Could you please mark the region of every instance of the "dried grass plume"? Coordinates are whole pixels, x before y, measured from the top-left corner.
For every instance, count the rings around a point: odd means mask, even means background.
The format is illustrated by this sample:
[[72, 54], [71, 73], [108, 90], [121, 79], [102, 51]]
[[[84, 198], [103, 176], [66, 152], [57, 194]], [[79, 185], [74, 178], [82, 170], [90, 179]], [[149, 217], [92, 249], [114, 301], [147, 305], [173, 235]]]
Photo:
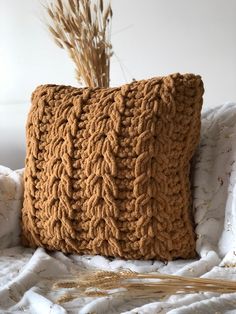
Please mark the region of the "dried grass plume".
[[204, 278], [194, 278], [179, 276], [157, 273], [151, 273], [147, 274], [128, 271], [112, 272], [108, 271], [88, 272], [87, 273], [78, 275], [69, 276], [62, 281], [58, 281], [53, 285], [53, 289], [68, 289], [68, 293], [61, 295], [56, 302], [61, 303], [65, 303], [80, 297], [100, 297], [109, 296], [139, 298], [154, 298], [161, 299], [170, 295], [198, 293], [205, 292], [220, 293], [236, 293], [236, 282], [227, 280]]
[[113, 15], [110, 3], [104, 5], [103, 0], [55, 0], [45, 6], [48, 18], [47, 26], [54, 39], [55, 43], [61, 48], [66, 49], [76, 66], [76, 76], [79, 82], [84, 84], [89, 87], [109, 87], [110, 75], [110, 59], [112, 55], [112, 46], [110, 41], [111, 29], [111, 20]]

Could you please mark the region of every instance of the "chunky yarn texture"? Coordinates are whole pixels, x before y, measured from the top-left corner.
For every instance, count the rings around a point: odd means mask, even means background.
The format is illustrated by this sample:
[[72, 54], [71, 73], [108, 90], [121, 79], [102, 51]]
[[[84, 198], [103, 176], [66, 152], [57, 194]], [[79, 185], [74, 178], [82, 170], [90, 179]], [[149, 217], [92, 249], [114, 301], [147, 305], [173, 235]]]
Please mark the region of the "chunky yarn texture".
[[127, 259], [150, 259], [171, 260], [177, 258], [190, 258], [195, 256], [195, 239], [191, 211], [191, 199], [189, 173], [191, 159], [199, 139], [203, 86], [200, 76], [175, 74], [165, 77], [160, 77], [131, 83], [118, 88], [100, 89], [80, 88], [52, 85], [39, 86], [32, 95], [32, 104], [27, 123], [27, 155], [24, 179], [25, 183], [24, 202], [22, 212], [22, 239], [24, 244], [33, 247], [40, 246], [50, 250], [60, 250], [66, 253], [97, 254], [108, 256], [115, 256]]

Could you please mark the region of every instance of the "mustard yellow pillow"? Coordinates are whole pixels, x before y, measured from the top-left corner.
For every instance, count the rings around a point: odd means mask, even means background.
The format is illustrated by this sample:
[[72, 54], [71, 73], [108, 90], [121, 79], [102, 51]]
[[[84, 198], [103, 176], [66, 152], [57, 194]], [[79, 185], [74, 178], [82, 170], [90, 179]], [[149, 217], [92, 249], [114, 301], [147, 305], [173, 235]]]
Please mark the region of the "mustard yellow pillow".
[[32, 105], [27, 124], [27, 155], [24, 180], [25, 184], [24, 203], [22, 211], [22, 239], [24, 244], [33, 247], [40, 246], [50, 250], [60, 250], [66, 253], [91, 254], [100, 254], [106, 256], [115, 256], [127, 259], [150, 259], [171, 260], [177, 258], [190, 258], [195, 256], [195, 240], [191, 210], [191, 199], [189, 175], [190, 162], [199, 139], [200, 127], [200, 113], [202, 104], [203, 86], [201, 78], [192, 74], [174, 74], [169, 76], [133, 82], [122, 87], [105, 89], [75, 88], [67, 86], [47, 85], [38, 87], [32, 95]]

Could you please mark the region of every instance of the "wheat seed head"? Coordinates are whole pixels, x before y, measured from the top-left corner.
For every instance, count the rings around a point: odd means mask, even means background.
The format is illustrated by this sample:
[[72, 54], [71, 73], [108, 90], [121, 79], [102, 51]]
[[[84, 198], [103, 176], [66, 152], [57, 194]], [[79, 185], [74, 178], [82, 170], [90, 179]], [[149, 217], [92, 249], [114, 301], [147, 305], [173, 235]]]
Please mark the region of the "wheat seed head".
[[111, 20], [113, 15], [110, 2], [104, 4], [103, 0], [53, 0], [45, 6], [48, 20], [47, 23], [48, 29], [57, 45], [61, 48], [66, 50], [74, 62], [76, 70], [76, 76], [79, 82], [83, 83], [89, 87], [109, 87], [110, 79], [110, 59], [112, 55], [112, 47], [110, 39], [111, 31]]

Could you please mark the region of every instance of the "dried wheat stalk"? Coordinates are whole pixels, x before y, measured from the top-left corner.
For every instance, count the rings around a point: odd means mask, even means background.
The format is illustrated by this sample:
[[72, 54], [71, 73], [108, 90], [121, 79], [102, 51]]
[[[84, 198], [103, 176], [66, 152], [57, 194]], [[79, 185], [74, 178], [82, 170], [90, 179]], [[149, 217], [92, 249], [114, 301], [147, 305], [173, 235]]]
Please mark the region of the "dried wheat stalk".
[[55, 289], [71, 289], [69, 293], [63, 295], [58, 299], [58, 303], [65, 303], [82, 296], [93, 297], [102, 297], [112, 295], [120, 297], [124, 296], [124, 293], [127, 297], [144, 298], [161, 298], [175, 294], [185, 294], [203, 292], [226, 293], [231, 293], [236, 292], [236, 282], [223, 280], [202, 278], [193, 278], [171, 275], [157, 273], [153, 274], [141, 274], [129, 271], [113, 272], [102, 271], [98, 272], [92, 272], [86, 275], [78, 276], [75, 280], [73, 277], [70, 279], [56, 282], [53, 287]]
[[110, 41], [111, 27], [112, 11], [110, 3], [104, 6], [103, 0], [56, 0], [45, 6], [49, 20], [47, 24], [48, 28], [52, 35], [57, 45], [67, 51], [74, 62], [76, 66], [76, 76], [79, 82], [83, 82], [87, 87], [109, 87], [110, 75], [110, 59], [112, 55], [112, 46]]

